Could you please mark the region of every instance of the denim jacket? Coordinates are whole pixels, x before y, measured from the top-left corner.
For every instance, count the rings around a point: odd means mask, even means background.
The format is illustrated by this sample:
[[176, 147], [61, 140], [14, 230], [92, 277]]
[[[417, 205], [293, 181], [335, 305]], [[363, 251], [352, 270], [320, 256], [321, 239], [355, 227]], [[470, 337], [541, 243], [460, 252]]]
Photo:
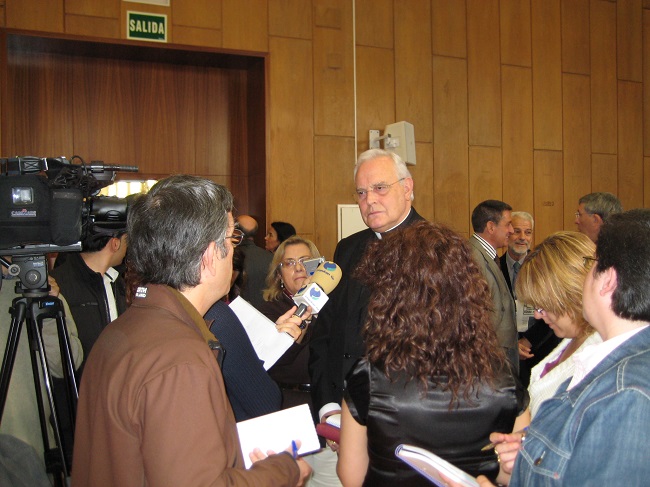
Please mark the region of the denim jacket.
[[650, 326], [626, 341], [613, 351], [570, 391], [566, 391], [570, 378], [560, 386], [555, 396], [543, 403], [528, 430], [526, 438], [516, 459], [510, 487], [615, 485], [628, 486], [650, 485], [650, 371]]

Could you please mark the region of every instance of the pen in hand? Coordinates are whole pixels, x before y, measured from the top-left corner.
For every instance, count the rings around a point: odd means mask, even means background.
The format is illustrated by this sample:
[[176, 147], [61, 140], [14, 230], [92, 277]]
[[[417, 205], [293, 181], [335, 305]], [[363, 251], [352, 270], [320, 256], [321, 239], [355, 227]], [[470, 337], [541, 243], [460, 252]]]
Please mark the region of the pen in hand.
[[[490, 443], [481, 448], [481, 451], [486, 451], [495, 448], [496, 444], [494, 443]], [[525, 438], [528, 427], [513, 433], [511, 434], [516, 434], [518, 433], [522, 435], [521, 440], [523, 441]]]
[[292, 440], [292, 454], [294, 459], [297, 459], [298, 457], [298, 448], [296, 443], [295, 440]]

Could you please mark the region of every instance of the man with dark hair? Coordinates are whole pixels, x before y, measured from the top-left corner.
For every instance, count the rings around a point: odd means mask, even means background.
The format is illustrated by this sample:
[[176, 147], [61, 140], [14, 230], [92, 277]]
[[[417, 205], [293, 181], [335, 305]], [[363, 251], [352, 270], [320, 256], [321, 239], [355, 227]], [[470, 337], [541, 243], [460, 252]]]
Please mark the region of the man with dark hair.
[[585, 195], [579, 199], [579, 205], [575, 215], [575, 222], [579, 232], [586, 234], [593, 242], [597, 242], [600, 229], [604, 222], [610, 215], [622, 212], [623, 210], [621, 203], [617, 197], [611, 193], [605, 192], [596, 192]]
[[263, 301], [262, 293], [265, 288], [265, 282], [273, 256], [273, 254], [257, 246], [254, 241], [254, 237], [257, 233], [258, 229], [258, 223], [252, 216], [246, 215], [241, 215], [237, 217], [238, 228], [244, 233], [244, 239], [240, 247], [244, 255], [244, 270], [245, 278], [241, 296], [256, 308], [259, 308]]
[[487, 281], [493, 301], [493, 323], [498, 339], [515, 371], [519, 371], [519, 355], [517, 342], [518, 338], [515, 318], [515, 302], [501, 270], [497, 252], [498, 248], [507, 246], [510, 235], [514, 232], [511, 222], [511, 206], [501, 201], [495, 200], [486, 200], [475, 207], [472, 213], [471, 220], [474, 233], [469, 240], [474, 258]]
[[[258, 449], [250, 456], [255, 462], [250, 470], [245, 469], [234, 417], [225, 390], [218, 362], [219, 344], [202, 317], [213, 304], [228, 292], [231, 282], [233, 249], [241, 240], [241, 234], [234, 234], [233, 198], [226, 188], [206, 179], [192, 176], [173, 176], [156, 183], [148, 194], [139, 196], [130, 207], [128, 216], [129, 250], [129, 279], [133, 279], [133, 300], [129, 309], [102, 332], [88, 359], [81, 384], [75, 441], [72, 486], [179, 486], [224, 485], [293, 486], [303, 482], [310, 470], [304, 461], [284, 452], [267, 458]], [[293, 323], [299, 332], [300, 318], [292, 317]]]
[[[527, 431], [525, 442], [521, 442], [518, 435], [491, 434], [496, 446], [505, 473], [512, 467], [513, 455], [519, 449], [509, 486], [568, 485], [646, 485], [650, 476], [650, 443], [647, 439], [650, 432], [650, 291], [650, 209], [638, 209], [609, 216], [601, 228], [595, 256], [584, 256], [585, 266], [591, 266], [583, 287], [583, 315], [604, 341], [589, 347], [572, 357], [576, 364], [576, 373], [559, 387], [554, 397], [543, 403]], [[480, 477], [481, 485], [490, 485], [485, 478]], [[507, 483], [508, 479], [501, 475], [499, 480]]]
[[83, 347], [84, 357], [88, 356], [93, 345], [104, 328], [126, 310], [126, 288], [124, 279], [115, 267], [120, 265], [124, 259], [127, 249], [126, 221], [122, 229], [112, 230], [109, 234], [93, 232], [82, 241], [82, 252], [66, 254], [64, 262], [52, 270], [51, 274], [56, 280], [62, 292], [66, 297], [78, 329], [79, 337]]

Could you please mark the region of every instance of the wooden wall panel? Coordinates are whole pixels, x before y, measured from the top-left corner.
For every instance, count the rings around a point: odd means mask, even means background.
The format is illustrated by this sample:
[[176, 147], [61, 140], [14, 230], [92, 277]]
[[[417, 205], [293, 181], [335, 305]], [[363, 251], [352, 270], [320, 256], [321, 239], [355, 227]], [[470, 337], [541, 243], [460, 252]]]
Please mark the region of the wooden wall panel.
[[483, 201], [490, 199], [503, 200], [502, 191], [502, 156], [500, 148], [482, 147], [469, 147], [469, 205], [470, 211]]
[[530, 2], [518, 0], [500, 0], [500, 26], [501, 48], [501, 62], [504, 64], [528, 67], [532, 66], [531, 55], [531, 17]]
[[467, 31], [466, 8], [465, 1], [453, 0], [432, 0], [432, 47], [434, 55], [458, 57], [463, 58], [467, 58], [467, 46], [466, 41]]
[[[587, 76], [571, 74], [563, 74], [563, 121], [564, 143], [563, 159], [564, 201], [569, 202], [576, 201], [582, 196], [591, 192], [591, 166], [590, 113], [590, 101], [589, 90], [590, 82]], [[569, 211], [564, 211], [564, 228], [570, 228], [575, 218]]]
[[185, 1], [173, 2], [172, 16], [169, 20], [175, 25], [206, 29], [220, 29], [222, 26], [222, 0], [192, 0], [191, 2]]
[[650, 83], [650, 11], [644, 9], [643, 12], [643, 156], [650, 156], [650, 89], [647, 84]]
[[120, 31], [119, 18], [92, 17], [80, 15], [65, 14], [65, 29], [66, 33], [76, 35], [92, 37], [100, 37], [112, 39], [118, 39], [120, 36]]
[[223, 5], [222, 16], [223, 48], [262, 52], [268, 52], [269, 48], [268, 27], [268, 9], [267, 0], [221, 0]]
[[394, 47], [394, 20], [393, 0], [355, 0], [356, 12], [355, 14], [358, 21], [356, 25], [356, 41], [357, 45], [368, 46], [389, 49]]
[[533, 139], [532, 116], [532, 76], [530, 68], [511, 66], [502, 66], [502, 136], [503, 144], [502, 148], [503, 168], [503, 200], [508, 202], [515, 210], [533, 211]]
[[[431, 24], [425, 20], [431, 18], [430, 6], [428, 2], [423, 2], [416, 0], [395, 0], [395, 97], [396, 103], [395, 114], [395, 121], [406, 120], [414, 125], [416, 141], [432, 142], [433, 134], [432, 101], [432, 93], [431, 89], [432, 79]], [[416, 149], [416, 158], [420, 157]]]
[[[314, 186], [314, 158], [312, 48], [312, 41], [284, 38], [270, 38], [270, 65], [269, 86], [271, 103], [269, 120], [270, 135], [273, 142], [269, 149], [269, 158], [267, 168], [267, 182], [268, 196], [267, 217], [268, 221], [279, 220], [291, 222], [300, 234], [314, 234], [315, 215], [314, 210], [315, 199]], [[286, 73], [292, 74], [289, 78]]]
[[222, 45], [222, 30], [189, 27], [176, 25], [173, 28], [174, 42], [181, 45], [185, 45], [198, 46], [212, 48], [220, 48]]
[[332, 260], [337, 240], [337, 204], [355, 204], [353, 195], [355, 187], [353, 179], [353, 170], [356, 158], [356, 150], [353, 138], [321, 136], [316, 136], [314, 140], [315, 184], [315, 196], [318, 203], [315, 210], [315, 219], [318, 223], [315, 227], [314, 241], [318, 243], [319, 251], [329, 259]]
[[323, 135], [354, 136], [354, 56], [352, 14], [352, 5], [348, 1], [340, 0], [335, 4], [318, 1], [324, 5], [316, 5], [314, 9], [314, 30], [313, 51], [314, 73], [314, 129], [316, 134]]
[[562, 70], [565, 72], [589, 75], [590, 71], [590, 21], [589, 16], [590, 0], [562, 0], [561, 8], [562, 28]]
[[408, 167], [414, 180], [415, 199], [413, 203], [419, 214], [429, 221], [435, 221], [434, 180], [433, 143], [416, 143], [417, 165]]
[[558, 151], [534, 151], [534, 177], [535, 181], [534, 198], [535, 240], [539, 243], [550, 234], [563, 229], [570, 230], [575, 230], [575, 226], [567, 228], [563, 228], [564, 213], [574, 213], [572, 202], [568, 202], [566, 209], [563, 200], [562, 159], [562, 153]]
[[591, 0], [591, 31], [590, 35], [591, 51], [591, 101], [592, 151], [598, 153], [616, 154], [617, 149], [617, 126], [616, 122], [617, 98], [616, 55], [616, 4], [600, 0]]
[[[74, 106], [74, 119], [85, 122], [74, 125], [74, 148], [85, 160], [103, 160], [108, 163], [117, 164], [139, 165], [142, 172], [149, 171], [156, 172], [157, 168], [147, 166], [146, 162], [136, 159], [136, 141], [132, 134], [136, 133], [136, 124], [139, 117], [135, 89], [136, 78], [134, 72], [128, 67], [135, 65], [128, 64], [124, 66], [122, 61], [105, 59], [88, 59], [80, 57], [74, 59], [74, 70], [73, 74], [75, 99]], [[115, 110], [115, 99], [121, 100], [120, 108]]]
[[312, 7], [311, 2], [307, 2], [303, 0], [273, 0], [268, 3], [269, 13], [269, 36], [275, 36], [290, 37], [308, 39], [312, 39]]
[[624, 81], [619, 81], [618, 96], [618, 178], [619, 190], [617, 194], [626, 208], [642, 207], [643, 203], [643, 162], [642, 95], [643, 84]]
[[434, 56], [433, 63], [434, 134], [434, 184], [435, 220], [446, 224], [463, 233], [469, 232], [469, 199], [467, 99], [467, 62], [459, 59]]
[[562, 150], [562, 142], [561, 47], [560, 12], [560, 0], [532, 0], [532, 16], [534, 20], [532, 28], [533, 84], [534, 144], [536, 149], [543, 149]]
[[44, 157], [57, 156], [70, 153], [73, 146], [73, 120], [72, 103], [74, 92], [72, 81], [72, 66], [68, 59], [62, 58], [55, 54], [33, 53], [22, 53], [18, 55], [14, 52], [9, 52], [7, 64], [11, 67], [6, 80], [8, 97], [3, 101], [2, 122], [3, 151], [10, 149], [10, 155], [34, 155]]
[[641, 0], [618, 0], [616, 4], [617, 16], [617, 72], [618, 78], [624, 80], [642, 82], [642, 5]]
[[[609, 192], [613, 194], [618, 194], [618, 162], [616, 154], [592, 154], [591, 177], [591, 192]], [[575, 204], [577, 207], [577, 199]]]
[[39, 0], [9, 0], [5, 2], [6, 27], [18, 29], [23, 29], [47, 32], [64, 33], [64, 0], [51, 0], [47, 1]]
[[64, 0], [65, 15], [73, 14], [74, 15], [102, 17], [118, 19], [120, 15], [120, 0], [95, 0], [91, 1], [83, 0]]
[[359, 153], [369, 148], [368, 131], [372, 129], [377, 129], [383, 132], [385, 125], [395, 121], [395, 78], [393, 56], [392, 50], [360, 46], [356, 46], [357, 66], [356, 70], [357, 78], [357, 131], [358, 145], [357, 149]]
[[[195, 107], [193, 92], [186, 87], [192, 86], [193, 77], [191, 73], [179, 66], [143, 63], [136, 67], [136, 85], [135, 99], [139, 100], [141, 110], [137, 113], [135, 129], [135, 140], [137, 140], [135, 156], [138, 161], [156, 161], [156, 170], [165, 173], [185, 173], [194, 171], [194, 127], [191, 122]], [[143, 162], [141, 172], [152, 172], [153, 167], [148, 163]], [[171, 137], [165, 137], [160, 134], [175, 134]]]
[[500, 46], [499, 31], [493, 27], [499, 25], [499, 7], [498, 0], [469, 0], [467, 4], [468, 58], [469, 145], [501, 147], [501, 88], [499, 50]]

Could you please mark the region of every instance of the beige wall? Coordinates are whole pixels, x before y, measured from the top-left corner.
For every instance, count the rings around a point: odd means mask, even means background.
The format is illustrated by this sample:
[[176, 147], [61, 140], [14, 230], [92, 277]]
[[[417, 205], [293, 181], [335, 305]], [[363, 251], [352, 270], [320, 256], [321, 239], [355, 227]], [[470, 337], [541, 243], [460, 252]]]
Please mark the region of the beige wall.
[[412, 169], [416, 183], [416, 208], [427, 218], [445, 222], [466, 235], [470, 232], [469, 214], [474, 205], [487, 198], [504, 199], [516, 209], [532, 212], [537, 220], [537, 241], [558, 228], [574, 229], [573, 215], [578, 197], [592, 191], [610, 191], [618, 195], [626, 208], [650, 206], [650, 90], [643, 88], [650, 84], [650, 0], [171, 0], [171, 8], [113, 0], [0, 0], [0, 23], [7, 28], [98, 38], [125, 39], [125, 10], [163, 12], [169, 16], [169, 43], [268, 54], [267, 85], [267, 219], [291, 221], [301, 234], [313, 238], [323, 253], [331, 258], [336, 241], [336, 203], [353, 203], [352, 167], [357, 154], [368, 147], [368, 131], [405, 119], [415, 126], [418, 165]]

